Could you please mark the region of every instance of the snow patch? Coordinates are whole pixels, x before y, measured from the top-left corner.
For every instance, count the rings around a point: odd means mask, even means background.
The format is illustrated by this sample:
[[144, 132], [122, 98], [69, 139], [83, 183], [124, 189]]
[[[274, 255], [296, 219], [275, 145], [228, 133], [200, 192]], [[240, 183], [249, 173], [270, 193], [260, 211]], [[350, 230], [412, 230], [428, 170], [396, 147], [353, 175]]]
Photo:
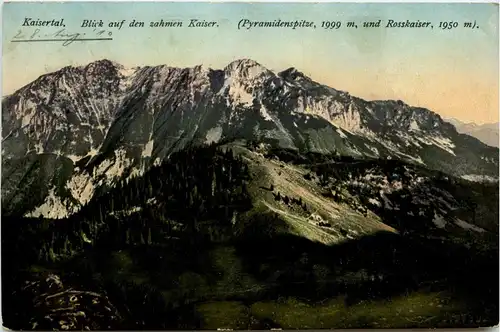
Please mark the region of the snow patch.
[[273, 121], [272, 117], [270, 115], [267, 110], [267, 108], [263, 105], [261, 105], [260, 112], [264, 119], [268, 121]]
[[144, 168], [133, 168], [130, 172], [129, 177], [128, 175], [127, 181], [134, 178], [142, 176], [145, 172], [144, 173]]
[[365, 146], [377, 156], [379, 156], [380, 155], [378, 149], [375, 147], [369, 145], [365, 143]]
[[81, 205], [87, 204], [94, 195], [95, 187], [93, 183], [93, 179], [87, 173], [75, 174], [66, 184], [66, 188], [71, 191], [70, 192], [73, 197], [79, 201]]
[[484, 229], [466, 222], [460, 219], [455, 220], [455, 224], [464, 229], [469, 230], [470, 230], [481, 233], [486, 231]]
[[31, 122], [32, 119], [34, 118], [35, 114], [32, 109], [29, 109], [25, 111], [26, 113], [21, 115], [21, 126], [24, 127], [28, 126]]
[[473, 174], [469, 174], [465, 175], [462, 175], [461, 177], [466, 180], [473, 182], [498, 182], [499, 180], [499, 178], [485, 175]]
[[398, 154], [399, 155], [410, 160], [419, 164], [426, 165], [420, 156], [412, 156], [401, 152], [397, 152]]
[[[115, 156], [114, 160], [107, 159], [102, 162], [97, 169], [94, 169], [94, 177], [105, 175], [104, 182], [108, 185], [112, 185], [114, 180], [122, 177], [126, 169], [127, 169], [132, 165], [132, 161], [126, 158], [126, 151], [123, 149], [119, 149], [115, 151]], [[103, 181], [100, 181], [99, 184], [101, 185]]]
[[412, 119], [412, 120], [409, 127], [410, 131], [420, 131], [420, 128], [416, 120], [414, 119]]
[[83, 157], [84, 159], [84, 156], [70, 155], [65, 156], [73, 161], [73, 163], [75, 163], [82, 159]]
[[429, 145], [434, 145], [449, 153], [453, 155], [455, 155], [454, 151], [452, 150], [456, 147], [455, 146], [451, 140], [442, 136], [427, 136], [423, 137], [416, 137], [417, 140], [424, 144]]
[[94, 148], [91, 148], [85, 157], [93, 157], [97, 155], [98, 154], [98, 150]]
[[145, 146], [141, 156], [144, 157], [151, 157], [153, 149], [154, 140], [152, 138]]
[[160, 158], [156, 158], [154, 162], [153, 163], [154, 166], [158, 166], [161, 165], [162, 161]]
[[218, 126], [209, 130], [206, 135], [206, 142], [207, 144], [216, 143], [221, 139], [222, 135], [222, 127]]
[[43, 154], [44, 152], [44, 147], [42, 143], [37, 143], [34, 145], [35, 151], [38, 154]]
[[124, 68], [120, 68], [118, 72], [119, 72], [120, 76], [123, 76], [121, 77], [126, 78], [133, 75], [135, 73], [136, 69], [134, 68], [128, 68], [122, 67]]
[[337, 128], [336, 131], [340, 136], [341, 138], [346, 139], [347, 139], [347, 137], [343, 131], [339, 128]]
[[445, 227], [447, 223], [445, 219], [440, 215], [436, 213], [434, 214], [433, 223], [437, 226], [435, 227], [441, 228], [445, 228]]
[[[223, 88], [221, 89], [221, 93], [226, 91], [231, 100], [237, 105], [249, 106], [253, 106], [254, 97], [251, 93], [247, 92], [247, 87], [238, 80], [231, 77], [228, 77], [225, 82]], [[228, 105], [230, 105], [230, 101], [227, 99]]]
[[31, 212], [26, 214], [25, 217], [29, 217], [36, 218], [41, 217], [55, 219], [60, 219], [64, 218], [68, 216], [74, 211], [70, 208], [61, 201], [60, 197], [56, 196], [54, 188], [51, 188], [48, 194], [45, 199], [44, 203]]

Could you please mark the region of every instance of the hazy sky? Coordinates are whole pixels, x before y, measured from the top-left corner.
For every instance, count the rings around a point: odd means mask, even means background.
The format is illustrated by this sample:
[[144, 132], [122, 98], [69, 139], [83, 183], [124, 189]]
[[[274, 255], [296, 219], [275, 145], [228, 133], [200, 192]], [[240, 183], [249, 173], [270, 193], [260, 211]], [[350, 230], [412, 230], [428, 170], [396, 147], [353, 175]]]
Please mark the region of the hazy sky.
[[[498, 6], [491, 4], [404, 4], [386, 3], [366, 4], [344, 3], [298, 4], [242, 3], [5, 3], [3, 13], [3, 95], [11, 93], [41, 75], [67, 65], [81, 65], [98, 59], [107, 58], [128, 66], [168, 64], [174, 66], [193, 66], [199, 64], [220, 69], [236, 58], [250, 58], [273, 70], [281, 70], [293, 66], [320, 82], [366, 99], [400, 99], [412, 105], [426, 107], [446, 117], [454, 117], [463, 121], [481, 123], [498, 121], [499, 101], [498, 26]], [[137, 19], [145, 22], [146, 28], [132, 28], [113, 29], [113, 41], [76, 42], [64, 47], [61, 43], [10, 43], [15, 34], [33, 32], [34, 28], [21, 27], [25, 17], [47, 19], [65, 18], [67, 32], [84, 32], [80, 27], [82, 19], [101, 19], [105, 22]], [[285, 28], [238, 30], [237, 25], [241, 18], [253, 20], [310, 20], [316, 22], [318, 28], [290, 30]], [[361, 29], [361, 21], [380, 19], [432, 21], [434, 29], [411, 29], [393, 28]], [[188, 20], [192, 18], [217, 20], [220, 27], [211, 29], [175, 28], [148, 28], [150, 21], [173, 19]], [[319, 26], [323, 20], [355, 21], [359, 25], [359, 29], [322, 30]], [[451, 30], [438, 30], [440, 20], [459, 22], [459, 28]], [[476, 20], [479, 29], [463, 29], [463, 22]], [[42, 28], [45, 33], [57, 32], [57, 28]]]

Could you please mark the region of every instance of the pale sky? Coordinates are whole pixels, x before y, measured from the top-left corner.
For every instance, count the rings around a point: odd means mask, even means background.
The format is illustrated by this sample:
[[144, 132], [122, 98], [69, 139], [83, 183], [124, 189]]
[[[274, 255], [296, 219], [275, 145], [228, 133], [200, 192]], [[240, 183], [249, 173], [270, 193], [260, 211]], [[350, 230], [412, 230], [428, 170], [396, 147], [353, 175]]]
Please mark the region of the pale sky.
[[[287, 4], [255, 3], [130, 3], [54, 3], [5, 3], [3, 10], [3, 95], [9, 94], [43, 74], [68, 65], [81, 65], [100, 59], [106, 58], [128, 66], [155, 65], [165, 64], [182, 67], [201, 64], [214, 68], [221, 68], [237, 58], [250, 58], [273, 70], [281, 70], [294, 66], [315, 80], [365, 99], [400, 99], [411, 105], [429, 108], [444, 117], [454, 117], [465, 122], [487, 123], [499, 121], [499, 63], [498, 6], [491, 4], [407, 4], [385, 3], [368, 4], [356, 3]], [[83, 32], [80, 26], [82, 19], [101, 19], [105, 22], [126, 20], [126, 24], [134, 18], [145, 22], [146, 28], [113, 28], [113, 41], [76, 42], [64, 47], [61, 43], [10, 43], [18, 32], [32, 33], [35, 28], [21, 27], [25, 17], [44, 20], [64, 18], [67, 32]], [[296, 29], [276, 28], [237, 30], [237, 23], [242, 18], [253, 20], [292, 20], [301, 19], [315, 21], [317, 29]], [[150, 21], [176, 19], [188, 21], [193, 18], [219, 21], [219, 27], [210, 29], [174, 28], [148, 28]], [[412, 20], [431, 21], [435, 29], [373, 28], [361, 29], [361, 21], [385, 20], [391, 19], [401, 21]], [[356, 21], [358, 29], [321, 30], [320, 25], [322, 20]], [[437, 26], [442, 19], [459, 22], [459, 28], [451, 30], [440, 30]], [[462, 28], [465, 21], [477, 21], [478, 29]], [[45, 33], [54, 33], [58, 28], [42, 28]]]

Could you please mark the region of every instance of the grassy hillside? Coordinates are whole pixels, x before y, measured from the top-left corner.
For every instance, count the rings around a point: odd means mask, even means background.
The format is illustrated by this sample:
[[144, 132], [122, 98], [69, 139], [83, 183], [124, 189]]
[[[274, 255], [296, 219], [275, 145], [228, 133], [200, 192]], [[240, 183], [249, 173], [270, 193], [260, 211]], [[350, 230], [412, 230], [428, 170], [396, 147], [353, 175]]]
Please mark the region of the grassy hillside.
[[[69, 327], [79, 329], [186, 329], [203, 328], [264, 329], [271, 328], [454, 327], [494, 325], [498, 323], [498, 235], [491, 222], [495, 217], [493, 197], [498, 197], [498, 189], [449, 178], [404, 164], [376, 161], [359, 161], [332, 156], [300, 155], [291, 151], [271, 151], [264, 148], [233, 144], [185, 150], [171, 156], [168, 162], [154, 168], [142, 177], [120, 183], [116, 189], [96, 197], [76, 215], [64, 220], [9, 218], [2, 220], [2, 254], [4, 306], [3, 317], [5, 326], [14, 329], [59, 329]], [[455, 209], [466, 201], [471, 208]], [[429, 202], [437, 202], [429, 209], [425, 196]], [[369, 203], [377, 198], [381, 205]], [[409, 204], [415, 197], [420, 199], [414, 204]], [[370, 173], [370, 181], [362, 182]]]

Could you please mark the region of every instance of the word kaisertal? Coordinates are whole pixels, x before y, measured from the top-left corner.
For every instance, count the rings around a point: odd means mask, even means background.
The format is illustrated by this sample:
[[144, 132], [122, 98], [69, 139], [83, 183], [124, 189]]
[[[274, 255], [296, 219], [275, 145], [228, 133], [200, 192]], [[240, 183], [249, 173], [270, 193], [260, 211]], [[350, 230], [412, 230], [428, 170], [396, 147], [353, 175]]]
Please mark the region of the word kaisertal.
[[57, 19], [47, 20], [35, 19], [29, 18], [25, 18], [23, 23], [22, 26], [32, 26], [43, 27], [47, 26], [52, 27], [65, 27], [64, 23], [64, 19], [60, 19], [56, 20]]

